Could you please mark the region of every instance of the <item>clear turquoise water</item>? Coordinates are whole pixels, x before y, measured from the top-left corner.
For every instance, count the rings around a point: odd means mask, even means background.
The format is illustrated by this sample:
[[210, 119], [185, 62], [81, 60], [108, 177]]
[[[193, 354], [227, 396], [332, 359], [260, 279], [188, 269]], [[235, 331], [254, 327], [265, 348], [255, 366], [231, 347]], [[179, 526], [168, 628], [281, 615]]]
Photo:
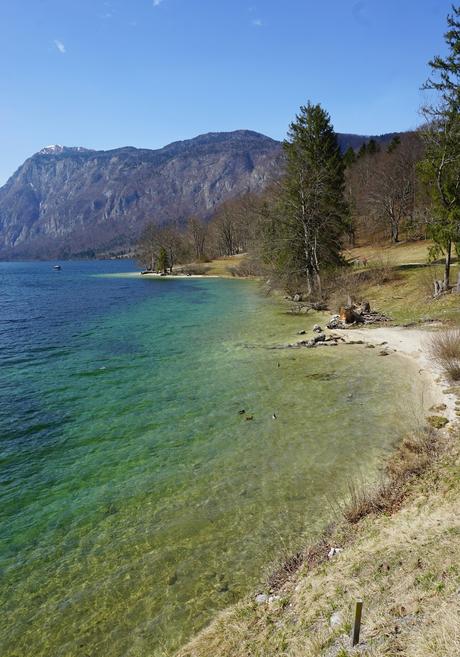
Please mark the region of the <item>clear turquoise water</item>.
[[[359, 347], [313, 350], [276, 350], [268, 347], [296, 339], [296, 331], [316, 321], [287, 315], [280, 303], [261, 294], [256, 283], [228, 280], [147, 280], [123, 276], [133, 263], [107, 262], [103, 263], [66, 263], [61, 273], [52, 272], [49, 263], [0, 264], [0, 341], [1, 575], [0, 654], [5, 657], [148, 656], [169, 653], [220, 610], [257, 586], [268, 564], [280, 554], [296, 547], [323, 526], [330, 514], [330, 501], [344, 491], [351, 476], [376, 471], [378, 462], [404, 428], [398, 400], [413, 399], [409, 371], [395, 376], [395, 364]], [[238, 413], [242, 409], [254, 417], [250, 422]]]

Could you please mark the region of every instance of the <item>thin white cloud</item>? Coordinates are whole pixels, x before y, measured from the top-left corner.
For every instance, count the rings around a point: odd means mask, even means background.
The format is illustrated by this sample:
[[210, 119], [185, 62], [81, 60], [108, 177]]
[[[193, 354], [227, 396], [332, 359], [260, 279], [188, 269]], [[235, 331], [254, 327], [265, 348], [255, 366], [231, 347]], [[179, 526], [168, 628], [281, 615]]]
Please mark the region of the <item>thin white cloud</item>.
[[260, 19], [256, 19], [252, 21], [252, 25], [256, 27], [262, 27], [263, 25], [263, 21]]
[[64, 43], [61, 41], [57, 39], [53, 41], [57, 49], [61, 54], [65, 54], [66, 53], [66, 49]]
[[164, 1], [162, 0], [153, 0], [153, 6], [156, 7], [160, 6], [160, 4]]
[[366, 27], [368, 27], [372, 24], [367, 14], [368, 7], [366, 0], [358, 0], [352, 7], [352, 15], [356, 22]]

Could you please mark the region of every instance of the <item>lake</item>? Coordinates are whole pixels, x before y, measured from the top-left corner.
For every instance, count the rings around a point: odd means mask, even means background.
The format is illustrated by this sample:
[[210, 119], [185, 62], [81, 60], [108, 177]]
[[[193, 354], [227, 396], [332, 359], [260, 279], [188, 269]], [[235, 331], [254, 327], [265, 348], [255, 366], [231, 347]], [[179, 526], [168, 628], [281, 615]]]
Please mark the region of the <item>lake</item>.
[[396, 357], [379, 358], [376, 351], [356, 346], [300, 350], [272, 348], [296, 339], [299, 328], [310, 328], [317, 319], [289, 315], [281, 301], [264, 295], [256, 282], [218, 279], [147, 280], [131, 275], [136, 265], [128, 261], [65, 262], [61, 272], [52, 271], [52, 263], [0, 263], [0, 411], [1, 579], [0, 652], [3, 657], [146, 656], [169, 654], [222, 609], [250, 591], [257, 591], [274, 560], [303, 545], [324, 526], [352, 477], [375, 476], [379, 463], [411, 421], [407, 410], [416, 400], [409, 369], [398, 366]]

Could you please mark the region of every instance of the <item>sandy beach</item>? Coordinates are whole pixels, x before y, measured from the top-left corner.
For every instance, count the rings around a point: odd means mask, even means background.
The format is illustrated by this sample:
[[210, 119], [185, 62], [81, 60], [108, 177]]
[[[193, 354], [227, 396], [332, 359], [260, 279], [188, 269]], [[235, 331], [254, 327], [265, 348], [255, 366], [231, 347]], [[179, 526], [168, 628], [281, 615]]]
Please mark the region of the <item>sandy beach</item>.
[[357, 328], [340, 330], [340, 334], [348, 340], [362, 340], [366, 343], [374, 345], [381, 345], [386, 342], [385, 349], [392, 351], [416, 364], [418, 368], [418, 373], [429, 388], [432, 404], [445, 404], [447, 408], [443, 413], [451, 421], [456, 420], [456, 395], [443, 392], [452, 385], [447, 379], [443, 371], [433, 362], [428, 353], [428, 343], [430, 332], [424, 329], [397, 327], [379, 327], [377, 328]]

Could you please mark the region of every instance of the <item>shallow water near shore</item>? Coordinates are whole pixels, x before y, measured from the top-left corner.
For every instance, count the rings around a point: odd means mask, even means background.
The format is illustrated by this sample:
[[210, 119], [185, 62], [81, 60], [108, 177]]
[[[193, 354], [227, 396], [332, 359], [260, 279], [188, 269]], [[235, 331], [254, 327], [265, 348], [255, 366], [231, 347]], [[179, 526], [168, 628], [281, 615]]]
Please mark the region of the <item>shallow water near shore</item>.
[[263, 296], [257, 283], [237, 280], [145, 280], [125, 275], [134, 269], [130, 262], [71, 262], [55, 273], [49, 263], [0, 263], [0, 353], [1, 537], [0, 567], [1, 579], [0, 653], [5, 657], [68, 657], [76, 655], [149, 656], [171, 652], [222, 609], [257, 587], [269, 562], [296, 547], [320, 529], [330, 517], [332, 502], [344, 493], [351, 476], [375, 476], [379, 462], [417, 414], [418, 392], [412, 388], [412, 373], [393, 357], [379, 358], [375, 350], [351, 347], [292, 350], [270, 348], [297, 339], [296, 331], [313, 326], [316, 317], [289, 317], [280, 301]]

